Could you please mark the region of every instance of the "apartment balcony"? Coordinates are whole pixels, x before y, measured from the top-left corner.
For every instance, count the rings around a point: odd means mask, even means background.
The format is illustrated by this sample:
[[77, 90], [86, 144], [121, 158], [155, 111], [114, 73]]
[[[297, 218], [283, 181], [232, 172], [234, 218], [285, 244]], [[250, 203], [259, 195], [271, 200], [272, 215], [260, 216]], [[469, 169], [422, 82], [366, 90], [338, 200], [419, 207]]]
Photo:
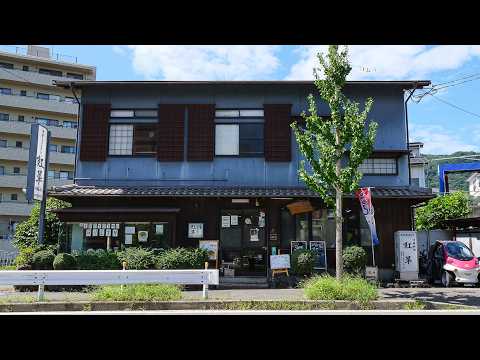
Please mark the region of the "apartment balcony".
[[[31, 133], [31, 123], [27, 122], [13, 121], [0, 121], [0, 133], [6, 133], [26, 135], [29, 136]], [[51, 133], [51, 137], [54, 138], [73, 140], [76, 140], [77, 129], [71, 128], [66, 128], [58, 126], [47, 126]]]
[[[29, 149], [25, 148], [7, 147], [0, 147], [0, 159], [5, 160], [28, 162], [29, 154]], [[50, 152], [49, 155], [49, 163], [54, 164], [70, 165], [74, 165], [75, 158], [75, 154], [68, 153]]]
[[66, 77], [61, 77], [44, 74], [32, 71], [25, 71], [14, 69], [9, 69], [5, 70], [0, 68], [0, 80], [5, 80], [15, 82], [26, 83], [30, 83], [39, 85], [44, 86], [54, 86], [53, 83], [54, 80], [66, 80]]
[[63, 101], [55, 100], [50, 100], [40, 99], [35, 97], [29, 96], [21, 96], [17, 94], [8, 95], [6, 94], [0, 94], [0, 106], [23, 109], [29, 109], [35, 111], [43, 111], [53, 113], [60, 113], [65, 114], [76, 115], [78, 111], [78, 104]]
[[1, 202], [0, 203], [0, 214], [4, 215], [5, 216], [23, 216], [27, 217], [29, 216], [34, 205], [26, 202], [14, 201], [9, 202], [7, 201], [3, 201]]
[[[7, 175], [0, 175], [0, 188], [12, 188], [25, 189], [27, 185], [27, 175], [17, 175], [9, 174]], [[54, 179], [48, 179], [48, 188], [55, 186], [61, 186], [68, 185], [73, 183], [73, 179], [64, 179], [56, 178]]]

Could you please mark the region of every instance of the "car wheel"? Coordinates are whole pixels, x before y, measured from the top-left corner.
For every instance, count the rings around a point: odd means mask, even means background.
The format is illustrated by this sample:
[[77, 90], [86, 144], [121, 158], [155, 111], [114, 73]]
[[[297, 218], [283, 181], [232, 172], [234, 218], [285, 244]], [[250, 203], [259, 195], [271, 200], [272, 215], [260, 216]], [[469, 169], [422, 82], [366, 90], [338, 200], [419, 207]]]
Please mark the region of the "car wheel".
[[441, 278], [442, 284], [445, 288], [451, 287], [452, 283], [452, 275], [448, 272], [443, 270]]

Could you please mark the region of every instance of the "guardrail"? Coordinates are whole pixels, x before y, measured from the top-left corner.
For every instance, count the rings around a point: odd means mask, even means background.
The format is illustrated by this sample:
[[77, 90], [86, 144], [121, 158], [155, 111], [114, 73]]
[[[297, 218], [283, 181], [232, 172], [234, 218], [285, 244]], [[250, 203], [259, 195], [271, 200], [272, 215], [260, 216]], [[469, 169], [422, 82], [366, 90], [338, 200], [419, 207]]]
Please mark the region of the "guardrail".
[[0, 271], [0, 285], [38, 285], [38, 302], [43, 300], [45, 285], [111, 285], [118, 284], [122, 285], [140, 283], [160, 283], [175, 284], [194, 285], [199, 284], [203, 285], [203, 298], [208, 299], [208, 285], [219, 285], [219, 269], [201, 269], [199, 270], [10, 270]]

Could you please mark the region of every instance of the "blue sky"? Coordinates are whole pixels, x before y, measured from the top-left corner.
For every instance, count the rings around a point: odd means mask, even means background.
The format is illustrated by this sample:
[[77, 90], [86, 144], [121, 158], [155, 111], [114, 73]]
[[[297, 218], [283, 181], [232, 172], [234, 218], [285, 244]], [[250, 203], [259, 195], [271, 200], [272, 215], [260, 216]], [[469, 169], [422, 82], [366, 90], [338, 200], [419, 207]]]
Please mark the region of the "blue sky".
[[[473, 77], [466, 80], [474, 80], [460, 84], [456, 82], [445, 85], [455, 85], [438, 91], [435, 96], [479, 116], [469, 114], [439, 101], [431, 96], [425, 96], [419, 103], [409, 102], [409, 114], [411, 139], [425, 142], [425, 153], [445, 154], [461, 150], [471, 150], [480, 151], [480, 102], [477, 95], [480, 91], [480, 46], [407, 46], [364, 46], [356, 45], [350, 47], [350, 59], [353, 66], [350, 80], [383, 80], [428, 79], [435, 85], [474, 74], [479, 74], [478, 78]], [[285, 79], [308, 80], [313, 78], [312, 67], [316, 62], [315, 53], [326, 50], [326, 46], [196, 46], [169, 46], [65, 45], [50, 46], [54, 52], [77, 57], [78, 62], [97, 66], [97, 80], [240, 80]], [[0, 45], [0, 50], [9, 48]]]

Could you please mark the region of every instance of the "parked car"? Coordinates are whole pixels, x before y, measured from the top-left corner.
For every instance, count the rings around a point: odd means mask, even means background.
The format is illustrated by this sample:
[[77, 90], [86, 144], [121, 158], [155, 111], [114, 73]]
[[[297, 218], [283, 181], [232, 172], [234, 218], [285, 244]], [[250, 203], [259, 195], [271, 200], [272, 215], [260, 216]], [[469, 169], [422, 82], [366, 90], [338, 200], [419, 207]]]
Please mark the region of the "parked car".
[[441, 282], [442, 286], [449, 287], [455, 284], [475, 284], [479, 283], [479, 273], [480, 271], [479, 260], [466, 245], [458, 241], [437, 241], [431, 247], [428, 255], [427, 264], [427, 278], [430, 284]]

